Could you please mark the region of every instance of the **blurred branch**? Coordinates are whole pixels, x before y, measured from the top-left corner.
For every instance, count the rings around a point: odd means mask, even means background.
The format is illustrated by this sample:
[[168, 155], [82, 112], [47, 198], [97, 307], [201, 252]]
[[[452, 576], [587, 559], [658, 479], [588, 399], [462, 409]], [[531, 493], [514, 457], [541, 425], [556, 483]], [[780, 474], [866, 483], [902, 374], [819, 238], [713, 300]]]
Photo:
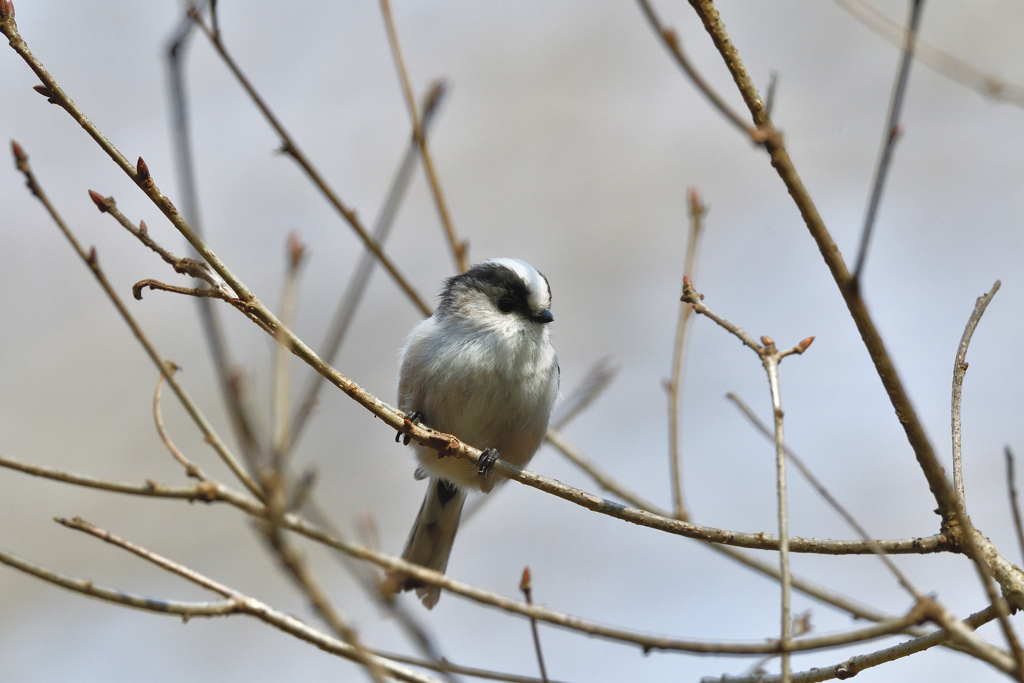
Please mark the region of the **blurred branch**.
[[401, 52], [400, 46], [391, 11], [389, 0], [380, 0], [381, 8], [393, 57], [397, 68], [403, 92], [413, 127], [413, 136], [419, 146], [422, 160], [440, 218], [450, 246], [458, 272], [465, 272], [468, 268], [466, 257], [467, 244], [458, 240], [434, 164], [427, 140], [426, 132], [421, 123], [417, 107]]
[[1005, 449], [1005, 454], [1010, 504], [1019, 545], [1023, 556], [1024, 554], [1024, 524], [1022, 524], [1021, 513], [1018, 502], [1015, 483], [1014, 464], [1014, 456], [1008, 445]]
[[430, 315], [430, 309], [380, 247], [367, 233], [355, 211], [345, 205], [300, 149], [257, 92], [227, 51], [219, 36], [208, 28], [198, 13], [190, 10], [190, 15], [207, 37], [217, 53], [221, 56], [226, 65], [282, 140], [282, 151], [293, 158], [322, 193], [350, 225], [365, 245], [376, 257], [414, 305], [425, 315]]
[[908, 82], [923, 4], [923, 0], [910, 0], [910, 15], [902, 49], [902, 55], [900, 65], [892, 91], [885, 133], [877, 164], [857, 257], [853, 273], [854, 283], [859, 283], [884, 186], [895, 145], [900, 134], [899, 118]]
[[551, 430], [561, 430], [594, 402], [610, 384], [618, 372], [619, 367], [611, 365], [611, 356], [605, 356], [594, 363], [588, 370], [570, 393], [555, 407], [550, 420]]
[[[812, 487], [843, 519], [866, 542], [871, 543], [871, 537], [868, 533], [815, 476], [806, 465], [789, 446], [784, 446], [784, 452]], [[875, 552], [901, 585], [916, 599], [920, 599], [922, 595], [910, 582], [887, 555], [883, 549], [876, 546]], [[773, 433], [765, 424], [761, 422], [748, 405], [737, 395], [731, 392], [726, 395], [759, 431], [769, 440], [773, 440]]]
[[[995, 75], [986, 73], [917, 37], [914, 57], [921, 63], [953, 81], [978, 92], [996, 101], [1024, 107], [1024, 87], [1009, 83]], [[905, 44], [905, 29], [879, 12], [862, 0], [835, 0], [836, 3], [872, 30], [896, 46]]]
[[[187, 475], [200, 481], [206, 481], [208, 478], [203, 471], [177, 448], [171, 439], [164, 426], [161, 408], [161, 395], [165, 376], [161, 374], [158, 379], [153, 401], [153, 410], [156, 427], [161, 439], [175, 460], [184, 467]], [[172, 365], [168, 369], [171, 373], [176, 372], [177, 366]]]
[[[167, 42], [167, 61], [171, 114], [172, 147], [174, 151], [180, 196], [181, 213], [199, 236], [203, 235], [199, 214], [198, 189], [196, 185], [184, 64], [185, 51], [196, 28], [195, 22], [186, 13]], [[216, 372], [221, 392], [241, 453], [253, 476], [257, 476], [263, 464], [266, 448], [258, 437], [256, 416], [250, 410], [242, 390], [241, 370], [235, 367], [219, 315], [219, 311], [208, 298], [197, 298], [201, 322]], [[201, 13], [208, 3], [199, 0], [190, 6], [195, 11]], [[215, 8], [210, 10], [216, 22]], [[192, 253], [198, 255], [192, 246]]]
[[[682, 471], [680, 463], [679, 440], [679, 416], [683, 371], [685, 363], [684, 350], [693, 308], [690, 304], [680, 303], [675, 340], [673, 349], [671, 377], [666, 383], [669, 399], [669, 458], [674, 516], [680, 519], [687, 519], [688, 515], [684, 501]], [[688, 193], [689, 213], [689, 224], [686, 255], [683, 274], [691, 277], [695, 276], [696, 260], [696, 252], [702, 227], [702, 218], [707, 210], [695, 188], [690, 188]]]
[[[538, 629], [536, 619], [531, 617], [530, 622], [532, 636], [542, 680], [546, 683], [548, 683], [548, 679], [540, 642]], [[520, 589], [524, 596], [527, 604], [532, 605], [532, 596], [531, 573], [528, 566], [524, 568], [520, 584]]]
[[[377, 262], [371, 251], [364, 250], [358, 264], [338, 305], [322, 346], [321, 356], [329, 363], [333, 363], [351, 324]], [[419, 144], [412, 137], [375, 222], [372, 239], [379, 244], [386, 242], [398, 210], [410, 183], [419, 153]], [[313, 372], [291, 423], [289, 448], [294, 448], [316, 404], [319, 392], [325, 383], [320, 375]], [[423, 103], [422, 125], [425, 130], [429, 130], [447, 90], [443, 81], [437, 81], [433, 85]]]

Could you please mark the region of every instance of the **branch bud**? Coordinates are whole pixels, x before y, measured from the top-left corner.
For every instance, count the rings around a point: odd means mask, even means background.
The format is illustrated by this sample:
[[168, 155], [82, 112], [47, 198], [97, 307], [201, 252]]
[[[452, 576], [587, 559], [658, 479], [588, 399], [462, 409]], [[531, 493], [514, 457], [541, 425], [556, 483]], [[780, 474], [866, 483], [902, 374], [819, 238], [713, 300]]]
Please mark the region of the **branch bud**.
[[34, 90], [41, 95], [48, 98], [52, 103], [52, 93], [50, 89], [44, 85], [41, 84], [33, 86], [33, 90]]
[[13, 19], [15, 15], [14, 7], [12, 0], [0, 0], [0, 20], [5, 19]]
[[139, 230], [143, 235], [147, 234], [148, 230], [147, 226], [143, 220], [140, 220], [139, 226]]
[[526, 566], [523, 571], [519, 588], [522, 592], [526, 593], [531, 590], [531, 574], [530, 570], [528, 566]]
[[306, 247], [299, 237], [297, 233], [293, 232], [288, 235], [288, 246], [291, 270], [297, 270], [305, 257]]
[[140, 156], [137, 162], [137, 173], [136, 180], [141, 184], [151, 180], [150, 172], [147, 165], [142, 157]]
[[797, 346], [798, 353], [803, 353], [813, 342], [815, 338], [813, 335], [801, 341]]
[[90, 190], [88, 192], [90, 197], [100, 211], [101, 212], [107, 212], [108, 208], [106, 198], [94, 191]]
[[[12, 140], [11, 143], [12, 152], [16, 162], [21, 163], [27, 161], [28, 158], [24, 151], [20, 145], [17, 141]], [[0, 0], [1, 3], [5, 0]]]
[[766, 335], [760, 337], [761, 343], [767, 347], [774, 346], [775, 342], [771, 337]]

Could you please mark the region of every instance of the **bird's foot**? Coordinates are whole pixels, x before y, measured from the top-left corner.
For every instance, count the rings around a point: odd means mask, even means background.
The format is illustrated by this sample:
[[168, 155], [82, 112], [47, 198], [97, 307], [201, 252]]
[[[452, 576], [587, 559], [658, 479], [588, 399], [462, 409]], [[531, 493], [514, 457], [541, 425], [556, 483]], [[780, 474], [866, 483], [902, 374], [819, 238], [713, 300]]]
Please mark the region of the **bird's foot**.
[[499, 452], [495, 449], [491, 448], [487, 448], [482, 453], [478, 461], [478, 475], [484, 479], [488, 479], [492, 473], [494, 465], [501, 457]]
[[[403, 429], [410, 429], [412, 425], [417, 425], [421, 424], [425, 418], [424, 413], [415, 410], [405, 414], [405, 424], [403, 425]], [[398, 443], [400, 439], [403, 440], [403, 445], [408, 445], [411, 440], [410, 434], [400, 431], [396, 435], [395, 443]]]

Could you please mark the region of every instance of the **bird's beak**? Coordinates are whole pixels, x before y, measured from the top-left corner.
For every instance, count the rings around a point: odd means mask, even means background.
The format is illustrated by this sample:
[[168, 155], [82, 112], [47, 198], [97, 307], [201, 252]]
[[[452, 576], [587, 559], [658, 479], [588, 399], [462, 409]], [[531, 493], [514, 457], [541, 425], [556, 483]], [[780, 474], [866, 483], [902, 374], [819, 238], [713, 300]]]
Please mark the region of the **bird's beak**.
[[546, 324], [552, 322], [554, 318], [550, 310], [545, 310], [532, 316], [531, 315], [531, 320], [540, 324]]

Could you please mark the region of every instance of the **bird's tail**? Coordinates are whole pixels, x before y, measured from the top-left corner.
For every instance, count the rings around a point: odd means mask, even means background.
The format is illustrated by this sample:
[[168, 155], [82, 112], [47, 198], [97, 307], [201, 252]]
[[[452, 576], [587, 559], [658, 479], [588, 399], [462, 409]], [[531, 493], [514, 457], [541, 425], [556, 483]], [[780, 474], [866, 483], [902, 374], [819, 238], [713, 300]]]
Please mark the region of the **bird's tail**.
[[[445, 571], [452, 548], [466, 496], [465, 492], [443, 479], [433, 477], [401, 557], [412, 563], [441, 572]], [[428, 609], [432, 609], [439, 599], [440, 587], [427, 584], [401, 571], [391, 570], [380, 587], [383, 594], [388, 595], [415, 588], [417, 595]]]

